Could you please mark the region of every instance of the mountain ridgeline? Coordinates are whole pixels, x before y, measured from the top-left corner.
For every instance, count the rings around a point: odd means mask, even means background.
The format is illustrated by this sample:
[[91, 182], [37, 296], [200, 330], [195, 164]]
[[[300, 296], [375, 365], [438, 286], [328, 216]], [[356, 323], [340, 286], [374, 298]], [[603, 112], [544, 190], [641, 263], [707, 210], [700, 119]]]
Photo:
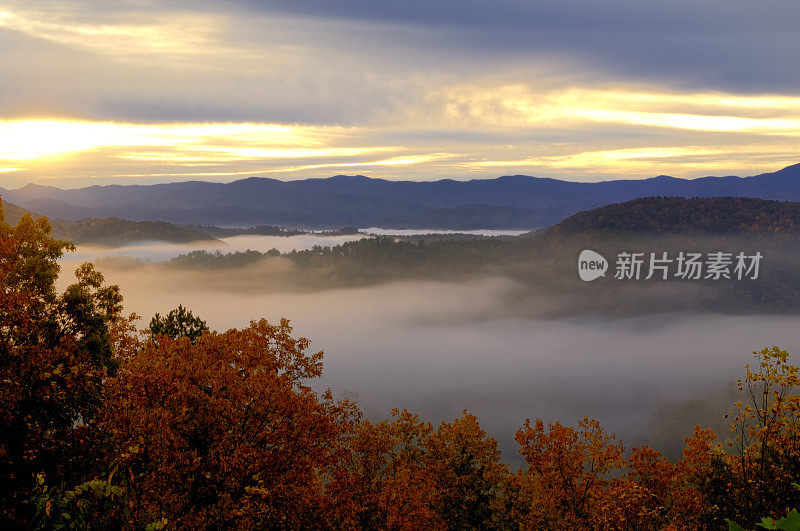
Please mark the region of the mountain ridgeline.
[[748, 197], [786, 201], [800, 201], [800, 165], [793, 165], [776, 172], [747, 177], [708, 177], [689, 180], [662, 176], [641, 180], [619, 180], [590, 183], [572, 182], [520, 175], [466, 181], [442, 180], [428, 182], [396, 181], [341, 175], [329, 178], [289, 181], [261, 178], [249, 178], [229, 183], [187, 182], [151, 185], [99, 186], [65, 190], [49, 186], [30, 185], [14, 190], [0, 190], [3, 199], [55, 219], [75, 220], [86, 218], [118, 217], [134, 221], [155, 220], [197, 225], [243, 226], [269, 225], [297, 228], [337, 228], [345, 226], [398, 228], [464, 229], [529, 229], [546, 227], [580, 211], [648, 196], [705, 197], [725, 196]]

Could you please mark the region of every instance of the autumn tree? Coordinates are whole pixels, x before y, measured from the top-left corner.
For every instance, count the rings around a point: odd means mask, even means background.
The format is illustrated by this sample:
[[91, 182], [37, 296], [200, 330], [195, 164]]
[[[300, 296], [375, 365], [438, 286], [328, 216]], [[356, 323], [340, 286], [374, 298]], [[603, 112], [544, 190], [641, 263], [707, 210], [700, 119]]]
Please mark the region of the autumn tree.
[[426, 444], [433, 431], [431, 425], [408, 411], [393, 410], [392, 419], [374, 423], [364, 420], [359, 423], [351, 436], [342, 441], [346, 448], [329, 489], [334, 502], [336, 524], [343, 528], [408, 530], [435, 527], [435, 514], [432, 507], [432, 479], [426, 467]]
[[593, 511], [595, 527], [606, 529], [646, 530], [653, 529], [696, 529], [708, 527], [710, 514], [705, 506], [701, 488], [709, 476], [711, 462], [716, 449], [713, 433], [697, 428], [692, 436], [684, 438], [686, 445], [683, 458], [676, 463], [671, 463], [657, 451], [647, 446], [633, 447], [619, 470], [613, 472], [601, 494]]
[[720, 514], [741, 524], [753, 525], [765, 516], [786, 514], [792, 508], [800, 507], [800, 492], [791, 485], [800, 479], [800, 404], [798, 367], [790, 363], [788, 352], [777, 347], [768, 347], [754, 353], [756, 363], [745, 366], [745, 377], [736, 382], [742, 394], [742, 400], [736, 403], [731, 414], [731, 439], [728, 445], [730, 456], [715, 466], [712, 477], [714, 489], [708, 488], [709, 503], [719, 507]]
[[432, 507], [446, 529], [477, 529], [500, 528], [504, 518], [502, 500], [505, 485], [509, 475], [507, 465], [502, 463], [496, 440], [488, 436], [480, 426], [475, 416], [466, 411], [451, 423], [442, 422], [426, 442], [426, 455], [433, 486]]
[[81, 483], [91, 462], [91, 440], [92, 426], [101, 405], [104, 378], [116, 369], [113, 358], [111, 330], [121, 311], [121, 297], [116, 286], [105, 286], [103, 277], [87, 263], [76, 270], [77, 281], [59, 296], [54, 285], [59, 272], [58, 258], [74, 247], [69, 243], [52, 238], [50, 223], [44, 218], [22, 217], [15, 227], [4, 222], [0, 204], [0, 519], [9, 526], [25, 526], [31, 515], [31, 507], [26, 505], [37, 474], [43, 474], [55, 483]]
[[479, 425], [476, 417], [468, 412], [451, 422], [442, 422], [436, 429], [408, 411], [393, 410], [392, 419], [375, 423], [365, 420], [360, 423], [352, 436], [346, 442], [348, 450], [331, 486], [331, 494], [337, 501], [337, 523], [346, 528], [371, 529], [483, 529], [501, 528], [503, 518], [503, 489], [509, 476], [507, 466], [501, 462], [497, 444]]
[[178, 528], [199, 528], [290, 529], [320, 526], [330, 513], [326, 489], [333, 466], [341, 460], [339, 440], [351, 430], [357, 413], [347, 404], [334, 402], [329, 393], [319, 396], [306, 383], [322, 374], [322, 353], [308, 353], [309, 341], [294, 337], [287, 319], [274, 326], [262, 319], [244, 329], [202, 334], [193, 345], [188, 338], [161, 337], [158, 342], [147, 341], [110, 382], [102, 424], [114, 448], [114, 455], [125, 456], [120, 465], [132, 521], [137, 527], [162, 518]]
[[567, 528], [595, 528], [604, 516], [603, 506], [610, 483], [609, 474], [621, 468], [624, 464], [623, 447], [614, 434], [606, 434], [597, 420], [583, 417], [576, 428], [562, 425], [559, 421], [546, 426], [539, 418], [533, 423], [529, 420], [517, 431], [516, 438], [528, 468], [517, 475], [519, 495], [515, 517], [526, 528], [545, 528], [552, 526]]

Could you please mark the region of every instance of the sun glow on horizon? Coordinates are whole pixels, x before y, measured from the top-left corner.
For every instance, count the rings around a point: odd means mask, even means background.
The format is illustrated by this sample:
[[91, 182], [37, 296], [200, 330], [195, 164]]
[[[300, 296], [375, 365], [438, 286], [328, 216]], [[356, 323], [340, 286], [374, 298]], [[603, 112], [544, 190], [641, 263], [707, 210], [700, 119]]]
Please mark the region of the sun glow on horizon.
[[[207, 158], [231, 159], [350, 155], [373, 152], [378, 148], [350, 148], [334, 149], [325, 147], [327, 137], [342, 128], [290, 126], [274, 124], [236, 123], [216, 123], [142, 124], [55, 119], [0, 120], [0, 159], [24, 161], [107, 147], [179, 147], [189, 152], [206, 152], [210, 154]], [[121, 155], [132, 160], [166, 160], [166, 155], [132, 150], [130, 154]]]
[[[327, 169], [363, 168], [384, 178], [394, 178], [385, 171], [402, 168], [416, 176], [471, 177], [501, 168], [521, 173], [552, 170], [554, 176], [587, 175], [650, 176], [661, 173], [731, 172], [736, 168], [768, 169], [797, 162], [800, 131], [800, 97], [763, 95], [657, 93], [631, 88], [595, 90], [575, 89], [538, 93], [518, 84], [491, 89], [453, 86], [424, 103], [433, 106], [422, 121], [409, 123], [401, 118], [379, 125], [352, 126], [238, 122], [210, 123], [138, 123], [68, 119], [0, 119], [0, 171], [6, 175], [38, 169], [57, 181], [60, 168], [85, 166], [103, 179], [228, 178], [240, 176], [295, 173], [299, 176], [318, 176]], [[529, 142], [527, 134], [541, 136], [558, 129], [586, 131], [590, 138], [579, 142]], [[448, 134], [468, 130], [496, 136], [505, 140], [477, 144], [450, 140]], [[627, 131], [629, 140], [615, 143], [603, 139], [603, 131]], [[657, 141], [634, 138], [645, 127]], [[421, 140], [412, 137], [419, 130]]]

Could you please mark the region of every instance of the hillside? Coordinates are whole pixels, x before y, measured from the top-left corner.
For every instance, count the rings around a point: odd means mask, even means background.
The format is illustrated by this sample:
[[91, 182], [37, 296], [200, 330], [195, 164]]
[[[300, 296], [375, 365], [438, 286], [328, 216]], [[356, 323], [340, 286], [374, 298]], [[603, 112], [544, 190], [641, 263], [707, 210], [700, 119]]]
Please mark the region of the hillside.
[[5, 220], [12, 225], [16, 225], [23, 216], [26, 215], [38, 216], [38, 215], [30, 211], [8, 202], [2, 202], [2, 209], [5, 216]]
[[[433, 229], [446, 229], [478, 222], [497, 223], [496, 228], [512, 228], [500, 224], [532, 223], [521, 228], [535, 228], [550, 225], [580, 211], [648, 196], [710, 197], [719, 196], [753, 197], [784, 201], [800, 201], [800, 165], [793, 165], [776, 172], [747, 177], [708, 177], [690, 180], [662, 176], [641, 180], [623, 180], [583, 183], [520, 175], [464, 181], [444, 180], [426, 182], [373, 179], [362, 176], [337, 176], [329, 178], [286, 181], [263, 178], [249, 178], [228, 183], [190, 182], [151, 185], [101, 186], [64, 190], [50, 186], [30, 185], [14, 190], [0, 190], [4, 197], [25, 208], [59, 219], [116, 217], [133, 220], [159, 219], [174, 223], [231, 226], [270, 225], [299, 228], [323, 228], [383, 226], [389, 227], [425, 225]], [[475, 205], [525, 211], [524, 216], [515, 210], [507, 221], [494, 213], [477, 218]]]
[[766, 233], [795, 233], [800, 231], [800, 203], [737, 197], [694, 198], [666, 197], [648, 197], [604, 206], [572, 215], [550, 229], [550, 233], [582, 233], [592, 231], [601, 231], [625, 233], [700, 233], [725, 234], [749, 232]]
[[86, 219], [75, 221], [52, 220], [53, 233], [56, 238], [69, 240], [77, 244], [88, 244], [108, 246], [116, 246], [138, 241], [162, 241], [174, 243], [185, 243], [214, 240], [214, 238], [203, 232], [193, 229], [179, 226], [161, 221], [141, 221], [137, 222], [114, 218], [105, 218], [101, 219]]
[[[217, 239], [204, 231], [188, 227], [184, 227], [161, 221], [141, 221], [137, 222], [114, 218], [93, 219], [89, 218], [75, 221], [68, 221], [56, 219], [50, 219], [54, 237], [78, 244], [89, 244], [109, 246], [117, 246], [139, 241], [162, 241], [174, 243], [188, 243], [198, 241], [212, 241]], [[6, 221], [15, 226], [24, 215], [30, 215], [34, 217], [42, 216], [7, 201], [1, 202]]]

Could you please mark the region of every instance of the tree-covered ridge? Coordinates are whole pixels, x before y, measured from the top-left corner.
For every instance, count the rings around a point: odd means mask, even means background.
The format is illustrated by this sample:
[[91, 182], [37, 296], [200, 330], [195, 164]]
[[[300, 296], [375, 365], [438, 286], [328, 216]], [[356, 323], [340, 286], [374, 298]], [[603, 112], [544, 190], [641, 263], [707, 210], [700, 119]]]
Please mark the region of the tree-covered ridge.
[[110, 246], [116, 246], [138, 241], [163, 241], [175, 243], [186, 243], [215, 240], [216, 239], [198, 230], [161, 221], [132, 221], [116, 218], [90, 219], [75, 221], [65, 221], [61, 220], [53, 221], [53, 231], [55, 236], [68, 239], [76, 243]]
[[745, 232], [800, 232], [800, 203], [766, 200], [748, 197], [683, 198], [679, 197], [646, 197], [625, 202], [612, 204], [574, 214], [550, 229], [553, 234], [566, 233], [571, 234], [592, 231], [651, 233], [704, 233], [725, 234]]
[[[525, 315], [539, 317], [553, 317], [584, 314], [633, 315], [671, 311], [687, 311], [750, 314], [800, 313], [800, 241], [795, 233], [746, 232], [729, 234], [682, 233], [631, 233], [587, 231], [580, 233], [544, 233], [525, 238], [488, 238], [472, 240], [412, 241], [387, 237], [367, 238], [334, 246], [316, 246], [311, 249], [285, 253], [252, 251], [229, 253], [192, 252], [155, 267], [203, 270], [249, 282], [253, 289], [265, 291], [289, 289], [303, 291], [375, 285], [403, 281], [465, 281], [492, 277], [508, 279], [516, 285], [515, 293], [509, 296], [508, 306]], [[762, 254], [763, 262], [757, 279], [682, 280], [677, 278], [624, 281], [614, 280], [614, 261], [618, 252], [640, 252], [646, 261], [651, 253], [667, 253], [673, 258], [682, 252], [708, 254], [716, 252]], [[578, 257], [583, 249], [592, 249], [611, 261], [611, 268], [606, 277], [589, 283], [580, 280], [577, 273]]]
[[30, 215], [34, 217], [40, 217], [36, 214], [29, 211], [12, 203], [4, 202], [2, 204], [3, 211], [5, 215], [6, 222], [15, 226], [24, 215]]
[[[53, 235], [58, 238], [71, 241], [75, 244], [90, 244], [108, 246], [117, 246], [139, 241], [164, 241], [174, 243], [188, 243], [200, 241], [211, 241], [217, 239], [204, 231], [191, 227], [181, 226], [162, 221], [132, 221], [111, 217], [113, 218], [89, 218], [73, 221], [54, 219], [49, 220]], [[43, 216], [7, 202], [2, 202], [8, 224], [16, 224], [24, 215], [29, 215], [35, 219]]]

